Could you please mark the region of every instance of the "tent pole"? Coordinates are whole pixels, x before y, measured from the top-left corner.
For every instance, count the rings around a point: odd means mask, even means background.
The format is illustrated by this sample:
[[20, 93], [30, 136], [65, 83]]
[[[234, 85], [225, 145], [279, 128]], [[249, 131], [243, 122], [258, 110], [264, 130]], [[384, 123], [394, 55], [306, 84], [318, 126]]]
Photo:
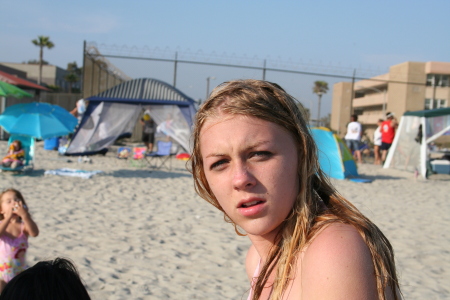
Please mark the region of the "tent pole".
[[444, 129], [437, 133], [427, 139], [426, 138], [426, 143], [428, 144], [444, 134], [445, 133], [450, 130], [450, 126], [445, 127]]
[[427, 131], [426, 124], [426, 119], [425, 117], [421, 117], [422, 133], [422, 142], [420, 146], [420, 168], [421, 168], [420, 172], [424, 179], [427, 179], [427, 175], [426, 177], [427, 171], [427, 146], [426, 135]]
[[404, 118], [403, 116], [400, 120], [400, 122], [395, 135], [393, 142], [389, 150], [384, 164], [383, 163], [383, 168], [389, 168], [391, 163], [392, 162], [395, 150], [397, 147], [398, 142], [400, 135], [400, 131], [401, 133], [403, 128], [404, 122]]
[[[2, 115], [5, 110], [6, 103], [6, 99], [5, 97], [1, 97], [1, 113]], [[0, 126], [0, 139], [3, 140], [4, 140], [4, 131], [3, 127]]]
[[176, 53], [175, 51], [174, 69], [174, 75], [173, 82], [173, 86], [176, 87], [177, 71], [177, 67], [178, 59], [177, 61], [178, 55], [177, 51]]

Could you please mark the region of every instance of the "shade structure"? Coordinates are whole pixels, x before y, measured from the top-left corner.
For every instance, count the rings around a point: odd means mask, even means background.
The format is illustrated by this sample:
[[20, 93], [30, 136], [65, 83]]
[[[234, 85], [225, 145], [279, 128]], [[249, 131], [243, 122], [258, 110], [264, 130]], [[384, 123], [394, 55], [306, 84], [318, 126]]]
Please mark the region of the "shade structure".
[[64, 155], [89, 155], [97, 153], [103, 153], [116, 139], [125, 134], [132, 133], [136, 123], [142, 111], [147, 111], [158, 126], [157, 131], [169, 137], [188, 152], [190, 148], [190, 140], [192, 123], [196, 112], [195, 101], [173, 86], [160, 80], [149, 78], [139, 78], [121, 83], [109, 89], [86, 99], [90, 103]]
[[25, 88], [27, 88], [35, 90], [50, 91], [49, 89], [45, 87], [32, 82], [27, 80], [8, 73], [4, 72], [0, 70], [0, 81], [2, 81], [18, 87]]
[[353, 177], [358, 177], [357, 166], [350, 151], [342, 140], [329, 129], [324, 127], [311, 128], [311, 132], [318, 149], [318, 158], [320, 167], [325, 174], [332, 178], [339, 179], [343, 179]]
[[0, 124], [5, 130], [11, 134], [30, 136], [40, 139], [44, 139], [66, 135], [73, 132], [78, 122], [78, 120], [66, 110], [59, 106], [46, 103], [33, 102], [31, 103], [26, 103], [18, 104], [8, 107], [0, 117]]
[[8, 83], [4, 82], [5, 81], [0, 81], [0, 96], [7, 97], [13, 97], [17, 98], [28, 97], [33, 97], [32, 95], [17, 87]]

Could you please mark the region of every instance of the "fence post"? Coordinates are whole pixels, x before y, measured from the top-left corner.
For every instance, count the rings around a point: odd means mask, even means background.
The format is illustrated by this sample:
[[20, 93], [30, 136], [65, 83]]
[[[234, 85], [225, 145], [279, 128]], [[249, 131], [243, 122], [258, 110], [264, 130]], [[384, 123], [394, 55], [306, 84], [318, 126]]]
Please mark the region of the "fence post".
[[173, 86], [176, 87], [176, 83], [177, 71], [177, 62], [178, 64], [177, 58], [178, 56], [176, 51], [175, 53], [174, 68], [174, 73]]

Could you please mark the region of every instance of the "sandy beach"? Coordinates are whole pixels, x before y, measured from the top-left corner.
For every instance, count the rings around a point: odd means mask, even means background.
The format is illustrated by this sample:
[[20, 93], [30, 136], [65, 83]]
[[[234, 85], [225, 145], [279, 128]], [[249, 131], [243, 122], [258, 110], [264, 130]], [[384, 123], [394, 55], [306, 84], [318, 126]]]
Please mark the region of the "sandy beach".
[[[191, 175], [185, 168], [185, 162], [173, 159], [173, 171], [149, 171], [148, 167], [135, 167], [125, 160], [117, 160], [114, 146], [105, 156], [91, 156], [92, 163], [77, 163], [77, 157], [59, 156], [56, 151], [44, 151], [42, 142], [37, 143], [34, 171], [23, 175], [0, 173], [0, 189], [14, 187], [23, 193], [33, 217], [40, 229], [40, 236], [29, 239], [30, 247], [27, 256], [29, 265], [59, 256], [68, 257], [74, 261], [93, 299], [245, 299], [249, 288], [244, 268], [246, 251], [250, 243], [246, 237], [237, 236], [232, 226], [224, 222], [222, 214], [195, 194]], [[359, 174], [375, 180], [371, 183], [355, 183], [347, 180], [333, 181], [341, 193], [350, 200], [380, 227], [394, 247], [400, 282], [405, 299], [450, 299], [450, 206], [448, 202], [450, 190], [450, 175], [433, 176], [431, 180], [414, 179], [413, 174], [363, 163], [359, 168]], [[44, 175], [45, 170], [67, 168], [103, 171], [89, 179], [51, 175]], [[6, 142], [0, 141], [0, 153], [6, 153]]]

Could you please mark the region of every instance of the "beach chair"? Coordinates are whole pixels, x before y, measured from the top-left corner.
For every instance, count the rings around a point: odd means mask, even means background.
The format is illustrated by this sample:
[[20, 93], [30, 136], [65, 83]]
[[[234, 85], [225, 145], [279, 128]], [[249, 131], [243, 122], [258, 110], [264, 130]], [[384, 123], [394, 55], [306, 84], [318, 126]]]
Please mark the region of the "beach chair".
[[130, 161], [130, 165], [134, 167], [145, 167], [147, 163], [145, 160], [147, 147], [133, 147]]
[[20, 141], [24, 150], [25, 154], [25, 159], [23, 165], [19, 166], [20, 167], [14, 168], [4, 167], [0, 165], [0, 171], [21, 172], [28, 171], [33, 169], [34, 167], [35, 140], [33, 137], [24, 136], [16, 135], [11, 135], [8, 141], [8, 147], [13, 141], [18, 140]]
[[151, 169], [152, 168], [158, 170], [162, 169], [164, 167], [169, 170], [172, 168], [171, 159], [170, 159], [172, 154], [171, 152], [172, 146], [172, 142], [170, 141], [166, 142], [162, 141], [158, 141], [157, 144], [157, 150], [158, 151], [149, 153], [146, 155], [146, 159]]

